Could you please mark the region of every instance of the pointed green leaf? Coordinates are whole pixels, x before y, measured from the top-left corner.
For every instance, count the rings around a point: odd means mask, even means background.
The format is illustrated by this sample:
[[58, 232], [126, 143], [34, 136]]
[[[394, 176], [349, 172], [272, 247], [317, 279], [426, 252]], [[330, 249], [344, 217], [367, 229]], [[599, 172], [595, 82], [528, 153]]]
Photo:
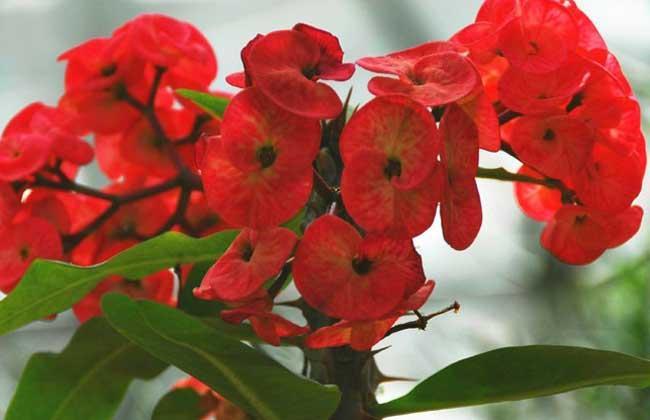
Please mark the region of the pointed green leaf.
[[336, 388], [322, 385], [296, 375], [256, 350], [209, 327], [199, 320], [177, 310], [149, 301], [134, 301], [123, 295], [109, 294], [103, 298], [102, 306], [107, 318], [113, 327], [125, 336], [158, 358], [176, 366], [205, 383], [238, 406], [260, 419], [269, 420], [326, 420], [335, 411], [340, 393]]
[[152, 420], [196, 420], [202, 418], [201, 397], [197, 392], [192, 389], [186, 388], [184, 389], [176, 389], [168, 393], [159, 401], [152, 415]]
[[5, 420], [76, 420], [80, 419], [95, 420], [110, 420], [119, 406], [131, 381], [135, 378], [150, 379], [161, 373], [167, 366], [130, 342], [112, 329], [103, 318], [95, 318], [82, 325], [61, 354], [39, 353], [32, 356], [25, 369], [6, 415]]
[[374, 407], [370, 413], [381, 417], [436, 410], [540, 397], [598, 385], [624, 385], [640, 387], [650, 386], [650, 361], [620, 353], [576, 347], [536, 345], [532, 346], [502, 348], [462, 360], [447, 367], [417, 385], [411, 392], [400, 398]]
[[221, 118], [229, 102], [227, 98], [216, 96], [209, 93], [191, 90], [189, 89], [177, 89], [175, 93], [189, 100], [214, 117]]
[[8, 332], [34, 321], [65, 310], [81, 299], [106, 277], [114, 274], [136, 279], [163, 269], [182, 263], [193, 263], [213, 260], [225, 251], [236, 235], [235, 231], [219, 232], [206, 238], [197, 239], [175, 232], [169, 232], [136, 245], [120, 253], [103, 263], [88, 267], [82, 267], [60, 262], [44, 260], [37, 260], [29, 268], [16, 288], [4, 299], [0, 302], [0, 335]]

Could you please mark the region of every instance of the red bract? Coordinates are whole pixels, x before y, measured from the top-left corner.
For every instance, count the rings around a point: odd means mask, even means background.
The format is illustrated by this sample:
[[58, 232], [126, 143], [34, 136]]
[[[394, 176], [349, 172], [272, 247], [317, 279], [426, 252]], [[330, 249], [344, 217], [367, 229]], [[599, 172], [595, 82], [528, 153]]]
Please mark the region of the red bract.
[[319, 45], [321, 53], [321, 57], [318, 65], [317, 72], [320, 79], [328, 80], [343, 81], [347, 80], [354, 74], [355, 68], [354, 64], [350, 63], [342, 63], [344, 54], [337, 37], [328, 32], [304, 23], [298, 23], [292, 29], [305, 34]]
[[482, 149], [493, 152], [500, 151], [501, 144], [500, 131], [498, 117], [494, 109], [492, 102], [487, 94], [482, 87], [478, 91], [461, 100], [457, 103], [467, 114], [472, 120], [477, 128], [479, 139], [479, 145]]
[[[542, 185], [529, 182], [515, 182], [515, 194], [519, 205], [523, 212], [529, 217], [535, 220], [542, 222], [550, 220], [562, 205], [562, 195], [559, 190], [548, 188]], [[518, 174], [541, 180], [542, 178], [538, 172], [523, 165], [518, 172]]]
[[346, 208], [355, 220], [367, 230], [397, 237], [412, 237], [425, 231], [433, 222], [438, 192], [431, 180], [439, 145], [437, 130], [434, 120], [425, 108], [406, 97], [390, 96], [375, 99], [355, 113], [341, 134], [340, 148], [345, 167], [341, 184], [342, 193]]
[[500, 31], [499, 48], [512, 65], [524, 71], [535, 73], [544, 73], [555, 70], [562, 66], [576, 49], [578, 41], [578, 30], [571, 16], [565, 8], [552, 0], [528, 0], [520, 5], [521, 14], [512, 20]]
[[428, 281], [415, 293], [409, 298], [402, 303], [397, 311], [389, 316], [378, 320], [364, 321], [350, 321], [344, 320], [330, 326], [321, 328], [309, 335], [305, 341], [306, 346], [310, 348], [322, 348], [349, 345], [354, 349], [358, 351], [365, 351], [369, 350], [378, 342], [383, 339], [388, 331], [400, 316], [411, 310], [419, 309], [426, 301], [433, 290], [435, 283], [432, 281]]
[[29, 105], [15, 115], [7, 125], [3, 133], [3, 137], [24, 134], [40, 134], [51, 140], [51, 154], [55, 157], [76, 165], [84, 165], [90, 163], [93, 158], [93, 149], [78, 134], [76, 130], [76, 121], [74, 117], [57, 108], [51, 107], [38, 102]]
[[270, 312], [271, 305], [264, 300], [259, 300], [237, 308], [222, 311], [221, 316], [224, 321], [235, 324], [239, 324], [248, 318], [256, 335], [266, 342], [272, 345], [279, 346], [282, 338], [298, 336], [303, 335], [309, 332], [309, 328], [299, 326], [274, 313]]
[[395, 309], [404, 298], [407, 290], [412, 293], [413, 284], [424, 281], [420, 256], [416, 253], [410, 240], [396, 240], [375, 236], [361, 237], [355, 228], [338, 217], [327, 215], [319, 218], [308, 227], [297, 249], [293, 269], [296, 285], [303, 297], [310, 305], [331, 317], [350, 320], [368, 320], [379, 319]]
[[136, 57], [157, 67], [165, 68], [164, 84], [176, 87], [199, 89], [206, 89], [216, 76], [217, 68], [217, 61], [211, 46], [204, 36], [193, 25], [159, 14], [147, 14], [139, 16], [115, 31], [113, 36], [117, 37], [124, 34]]
[[563, 113], [575, 94], [583, 87], [589, 74], [584, 59], [569, 59], [564, 65], [556, 70], [542, 74], [532, 73], [513, 67], [509, 68], [503, 75], [499, 83], [499, 93], [501, 102], [509, 109], [528, 115], [540, 115], [559, 114]]
[[126, 128], [138, 117], [138, 111], [122, 99], [126, 91], [143, 102], [146, 95], [146, 87], [142, 86], [144, 75], [143, 63], [137, 60], [129, 60], [127, 47], [124, 36], [117, 36], [113, 38], [99, 38], [88, 41], [62, 54], [58, 60], [68, 61], [65, 78], [65, 93], [60, 102], [60, 107], [78, 116], [80, 127], [85, 130], [106, 133], [116, 132]]
[[311, 164], [317, 153], [320, 140], [320, 127], [317, 121], [298, 116], [285, 111], [266, 98], [255, 87], [242, 92], [235, 97], [225, 114], [222, 126], [223, 137], [211, 139], [202, 162], [202, 176], [208, 201], [213, 209], [232, 225], [249, 227], [257, 229], [278, 225], [292, 217], [307, 200], [312, 188], [312, 173]]
[[60, 259], [63, 255], [60, 235], [51, 223], [32, 216], [17, 223], [3, 223], [0, 227], [0, 272], [0, 291], [7, 293], [13, 289], [34, 259], [38, 258], [51, 259]]
[[[434, 106], [441, 105], [455, 101], [469, 94], [479, 82], [478, 74], [468, 59], [453, 51], [447, 51], [425, 56], [421, 56], [419, 60], [412, 65], [409, 58], [405, 59], [402, 69], [407, 68], [407, 71], [398, 73], [399, 79], [384, 77], [374, 77], [368, 84], [369, 91], [378, 96], [397, 94], [405, 95], [425, 106]], [[360, 59], [357, 64], [370, 70], [380, 68], [371, 59]], [[386, 66], [387, 70], [381, 72], [391, 73], [401, 66]], [[388, 57], [381, 57], [391, 64], [395, 58], [388, 59]]]
[[5, 181], [12, 181], [20, 179], [30, 175], [41, 169], [47, 161], [52, 147], [52, 139], [48, 137], [38, 134], [14, 134], [0, 139], [0, 180]]
[[[244, 228], [227, 250], [210, 269], [206, 274], [197, 293], [201, 295], [208, 293], [215, 299], [223, 301], [242, 301], [248, 298], [258, 290], [268, 280], [279, 273], [286, 261], [293, 251], [297, 238], [293, 232], [285, 228], [278, 227], [259, 231]], [[210, 288], [209, 292], [201, 290]]]
[[455, 52], [456, 48], [452, 43], [441, 41], [432, 41], [403, 50], [391, 53], [385, 56], [375, 57], [365, 57], [357, 60], [356, 64], [367, 70], [378, 73], [401, 75], [407, 75], [413, 72], [414, 66], [424, 57], [443, 52]]
[[429, 176], [435, 165], [434, 158], [439, 150], [439, 140], [435, 122], [428, 111], [417, 103], [407, 98], [399, 96], [389, 96], [374, 99], [356, 112], [347, 123], [340, 137], [340, 150], [342, 158], [347, 167], [353, 156], [360, 153], [375, 152], [381, 153], [384, 157], [386, 177], [397, 186], [405, 188], [416, 186]]
[[630, 206], [632, 202], [640, 193], [646, 164], [645, 144], [640, 141], [634, 151], [628, 156], [623, 156], [600, 144], [595, 145], [584, 169], [577, 174], [574, 179], [575, 190], [582, 203], [588, 207], [612, 213], [619, 212]]
[[322, 37], [313, 38], [312, 31], [307, 32], [296, 30], [275, 31], [259, 39], [252, 45], [247, 59], [251, 78], [255, 86], [282, 108], [299, 115], [316, 119], [333, 118], [339, 115], [342, 109], [342, 104], [337, 94], [330, 86], [318, 82], [319, 79], [345, 80], [351, 76], [353, 67], [334, 62], [330, 50], [321, 45]]
[[448, 244], [455, 249], [460, 250], [467, 248], [474, 240], [478, 234], [482, 221], [482, 213], [480, 199], [475, 179], [478, 163], [478, 132], [475, 124], [464, 111], [455, 105], [450, 105], [446, 110], [440, 125], [440, 130], [443, 143], [440, 174], [442, 186], [442, 196], [440, 200], [440, 213], [444, 237]]
[[618, 246], [630, 239], [638, 231], [643, 213], [640, 207], [631, 207], [617, 214], [607, 215], [601, 212], [584, 207], [567, 205], [561, 208], [547, 225], [542, 233], [540, 244], [559, 259], [570, 264], [586, 264], [595, 260], [608, 249]]
[[290, 172], [291, 171], [302, 172], [309, 168], [318, 151], [321, 131], [319, 121], [298, 116], [278, 107], [256, 88], [251, 88], [237, 94], [230, 103], [225, 113], [221, 126], [221, 135], [223, 147], [230, 161], [242, 171], [257, 171], [270, 170]]
[[250, 52], [253, 45], [264, 36], [258, 33], [254, 38], [250, 40], [247, 44], [241, 51], [240, 55], [242, 63], [244, 67], [244, 71], [240, 72], [233, 73], [227, 76], [226, 77], [226, 82], [235, 87], [244, 88], [252, 86], [252, 82], [249, 69], [250, 68], [249, 61]]
[[588, 161], [594, 142], [594, 137], [591, 129], [580, 121], [569, 116], [557, 116], [541, 118], [524, 116], [514, 121], [509, 143], [521, 162], [534, 168], [550, 177], [562, 179], [570, 177], [582, 170]]

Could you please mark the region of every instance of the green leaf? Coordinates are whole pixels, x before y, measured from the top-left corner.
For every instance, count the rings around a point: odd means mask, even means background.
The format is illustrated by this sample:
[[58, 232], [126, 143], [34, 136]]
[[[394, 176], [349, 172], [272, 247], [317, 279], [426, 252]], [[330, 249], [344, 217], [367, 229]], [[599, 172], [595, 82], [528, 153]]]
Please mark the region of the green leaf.
[[187, 278], [185, 285], [180, 289], [178, 299], [178, 307], [188, 314], [199, 316], [213, 316], [219, 314], [220, 311], [225, 308], [225, 305], [216, 301], [208, 301], [196, 298], [193, 293], [193, 289], [199, 286], [206, 273], [215, 261], [208, 261], [195, 264], [192, 268]]
[[161, 399], [156, 406], [152, 415], [152, 420], [196, 420], [201, 418], [203, 414], [201, 407], [201, 396], [192, 389], [186, 388], [184, 389], [177, 389], [170, 392]]
[[229, 103], [229, 99], [203, 92], [186, 89], [177, 89], [175, 93], [189, 100], [214, 117], [221, 118], [226, 108]]
[[5, 420], [74, 420], [83, 419], [96, 420], [111, 419], [119, 406], [131, 381], [135, 378], [150, 379], [160, 374], [167, 366], [127, 340], [112, 329], [103, 318], [94, 318], [80, 327], [61, 354], [39, 353], [32, 356], [25, 369], [6, 415]]
[[219, 232], [206, 238], [197, 239], [175, 232], [170, 232], [143, 242], [120, 253], [103, 263], [88, 267], [82, 267], [60, 262], [44, 260], [37, 260], [29, 268], [16, 288], [4, 299], [0, 302], [0, 335], [8, 332], [34, 321], [65, 310], [81, 299], [106, 277], [114, 274], [136, 279], [163, 269], [182, 263], [192, 263], [212, 261], [225, 251], [236, 235], [235, 231]]
[[599, 385], [624, 385], [640, 387], [650, 386], [650, 361], [621, 353], [576, 347], [535, 345], [531, 346], [502, 348], [462, 360], [447, 367], [417, 385], [411, 392], [400, 398], [374, 407], [370, 413], [381, 417], [419, 412], [541, 397]]
[[209, 327], [199, 320], [174, 309], [149, 301], [134, 301], [123, 295], [109, 294], [103, 298], [102, 306], [107, 318], [113, 327], [128, 338], [158, 358], [176, 366], [205, 383], [229, 400], [251, 414], [265, 420], [326, 420], [333, 413], [337, 405], [339, 393], [335, 387], [321, 385], [296, 375], [256, 350]]

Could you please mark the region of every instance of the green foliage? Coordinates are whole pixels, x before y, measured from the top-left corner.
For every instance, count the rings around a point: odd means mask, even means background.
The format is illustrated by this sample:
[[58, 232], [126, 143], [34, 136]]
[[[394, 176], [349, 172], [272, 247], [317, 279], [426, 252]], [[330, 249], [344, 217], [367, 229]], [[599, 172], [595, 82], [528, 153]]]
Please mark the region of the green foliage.
[[161, 373], [167, 366], [130, 342], [113, 330], [103, 318], [95, 318], [82, 325], [61, 354], [39, 353], [33, 355], [27, 364], [5, 418], [7, 420], [96, 420], [111, 419], [119, 406], [129, 385], [134, 378], [150, 379]]
[[205, 383], [229, 400], [254, 416], [267, 420], [325, 420], [335, 411], [340, 393], [333, 387], [324, 386], [293, 374], [276, 362], [243, 343], [211, 328], [199, 320], [174, 309], [149, 301], [136, 302], [123, 295], [109, 294], [104, 297], [102, 305], [107, 318], [114, 328], [132, 341], [158, 358], [176, 366]]
[[113, 274], [136, 279], [178, 264], [212, 261], [225, 251], [236, 235], [235, 231], [219, 232], [206, 238], [197, 239], [175, 232], [169, 232], [141, 243], [126, 250], [100, 264], [88, 267], [82, 267], [56, 261], [38, 260], [31, 265], [14, 291], [0, 302], [0, 334], [4, 334], [31, 322], [65, 310], [81, 299], [106, 277]]
[[161, 399], [154, 410], [151, 420], [195, 420], [200, 419], [203, 413], [200, 406], [201, 398], [199, 394], [192, 389], [177, 389], [170, 392]]
[[624, 385], [642, 387], [650, 386], [650, 361], [614, 352], [575, 347], [537, 345], [531, 346], [502, 348], [462, 360], [447, 367], [417, 385], [411, 392], [400, 398], [374, 407], [371, 414], [381, 416], [398, 415], [411, 413], [540, 397], [598, 385]]
[[214, 117], [221, 118], [229, 102], [229, 100], [225, 98], [216, 96], [209, 93], [195, 91], [188, 89], [177, 89], [175, 93], [189, 100]]

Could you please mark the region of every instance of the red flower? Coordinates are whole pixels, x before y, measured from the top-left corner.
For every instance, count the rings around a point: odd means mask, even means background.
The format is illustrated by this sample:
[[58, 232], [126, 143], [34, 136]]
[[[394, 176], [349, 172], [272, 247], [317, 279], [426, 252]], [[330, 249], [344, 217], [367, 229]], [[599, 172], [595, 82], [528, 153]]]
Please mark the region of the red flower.
[[[333, 118], [339, 115], [342, 109], [342, 104], [336, 92], [328, 85], [318, 82], [319, 79], [345, 80], [351, 77], [354, 67], [333, 59], [331, 45], [333, 36], [323, 43], [324, 38], [328, 38], [325, 32], [306, 26], [299, 26], [299, 30], [286, 30], [273, 32], [253, 42], [247, 57], [248, 65], [247, 72], [255, 85], [279, 106], [298, 115], [318, 119]], [[320, 31], [318, 36], [314, 36], [316, 31]]]
[[383, 233], [397, 237], [413, 237], [427, 229], [433, 221], [438, 196], [432, 176], [439, 143], [435, 121], [425, 108], [406, 97], [390, 96], [376, 98], [354, 114], [343, 131], [340, 141], [340, 148], [345, 167], [341, 184], [342, 194], [347, 210], [360, 225], [369, 231]]
[[455, 105], [449, 105], [446, 110], [440, 125], [440, 130], [443, 143], [440, 174], [442, 185], [442, 197], [440, 203], [440, 212], [444, 238], [450, 246], [458, 250], [466, 249], [474, 240], [478, 234], [482, 221], [482, 214], [480, 198], [476, 184], [475, 178], [478, 165], [478, 132], [475, 124], [463, 110]]
[[556, 70], [547, 73], [541, 74], [527, 72], [515, 67], [509, 68], [503, 75], [499, 83], [499, 94], [501, 102], [509, 109], [528, 115], [539, 115], [562, 114], [574, 95], [580, 91], [584, 85], [589, 74], [584, 60], [577, 58], [571, 58], [566, 63]]
[[309, 335], [305, 341], [306, 346], [310, 348], [322, 348], [349, 345], [354, 349], [358, 351], [366, 351], [371, 349], [375, 344], [383, 339], [388, 331], [397, 320], [401, 316], [410, 310], [414, 310], [420, 308], [426, 301], [433, 290], [435, 283], [432, 281], [428, 281], [415, 293], [409, 298], [404, 300], [397, 311], [390, 315], [379, 320], [361, 321], [350, 321], [344, 320], [329, 326], [321, 328]]
[[435, 106], [453, 102], [462, 98], [472, 92], [479, 82], [478, 74], [469, 60], [454, 50], [453, 45], [448, 43], [428, 43], [420, 46], [401, 51], [382, 57], [369, 57], [358, 60], [356, 64], [371, 71], [399, 75], [398, 79], [378, 76], [371, 79], [368, 85], [370, 92], [378, 96], [397, 94], [405, 95], [425, 106]]
[[275, 346], [280, 346], [282, 338], [298, 336], [303, 335], [309, 332], [309, 328], [299, 326], [270, 311], [272, 304], [265, 299], [261, 299], [237, 308], [225, 310], [221, 312], [221, 316], [224, 321], [235, 324], [239, 324], [248, 318], [256, 335], [266, 342]]
[[621, 211], [630, 206], [632, 202], [639, 194], [641, 190], [646, 163], [645, 143], [640, 140], [629, 156], [623, 156], [600, 144], [595, 145], [584, 169], [577, 174], [574, 179], [575, 190], [580, 200], [585, 206], [607, 212], [616, 213]]
[[197, 89], [206, 89], [216, 76], [217, 68], [217, 63], [215, 55], [207, 39], [192, 25], [161, 14], [146, 14], [139, 16], [116, 30], [112, 36], [118, 37], [124, 34], [136, 57], [155, 66], [161, 67], [167, 70], [162, 84], [171, 86], [175, 88], [179, 87]]
[[609, 215], [586, 207], [566, 205], [562, 207], [548, 223], [542, 233], [541, 240], [541, 245], [563, 262], [571, 264], [587, 264], [595, 260], [603, 254], [607, 249], [617, 247], [631, 238], [639, 229], [643, 213], [642, 209], [637, 206], [628, 208], [619, 213]]
[[308, 227], [297, 249], [293, 269], [295, 283], [302, 296], [310, 305], [331, 317], [353, 321], [360, 320], [375, 320], [383, 317], [395, 309], [400, 302], [418, 288], [424, 280], [420, 257], [414, 249], [411, 240], [394, 240], [383, 237], [371, 236], [364, 238], [350, 225], [341, 219], [334, 216], [327, 215], [319, 218]]
[[[499, 48], [512, 65], [524, 71], [535, 73], [546, 73], [560, 68], [575, 50], [578, 42], [578, 29], [571, 16], [565, 8], [553, 0], [528, 0], [520, 6], [520, 12], [501, 29], [499, 40]], [[519, 8], [513, 6], [512, 10], [518, 10]]]
[[60, 259], [63, 253], [60, 235], [55, 226], [44, 220], [35, 217], [31, 217], [17, 222], [7, 223], [0, 225], [0, 272], [0, 291], [8, 293], [15, 287], [33, 260], [37, 258], [52, 259]]
[[90, 163], [93, 158], [93, 151], [91, 146], [78, 135], [75, 118], [60, 109], [48, 106], [39, 102], [35, 102], [27, 106], [12, 118], [5, 128], [2, 137], [23, 134], [38, 134], [49, 138], [52, 143], [51, 148], [53, 156], [76, 165], [84, 165]]
[[128, 47], [123, 34], [112, 38], [97, 38], [86, 42], [62, 54], [58, 59], [68, 61], [65, 78], [65, 93], [60, 102], [60, 107], [78, 116], [80, 125], [84, 130], [105, 133], [120, 131], [129, 126], [139, 115], [137, 110], [123, 100], [124, 92], [127, 91], [138, 99], [144, 101], [147, 87], [143, 86], [144, 72], [143, 63], [137, 60], [128, 59]]
[[[529, 217], [535, 220], [542, 222], [549, 221], [562, 206], [562, 193], [557, 189], [551, 189], [542, 185], [526, 182], [516, 182], [514, 185], [516, 198], [519, 205], [523, 212]], [[518, 172], [519, 175], [523, 175], [542, 180], [542, 176], [536, 171], [526, 166], [522, 166]]]
[[525, 116], [514, 120], [509, 143], [521, 162], [534, 168], [549, 177], [561, 179], [568, 178], [577, 173], [585, 167], [594, 144], [594, 137], [591, 129], [580, 121], [569, 116], [556, 116], [542, 118]]
[[280, 272], [287, 259], [293, 251], [297, 238], [293, 232], [285, 228], [278, 227], [259, 231], [244, 228], [227, 250], [210, 269], [206, 274], [197, 293], [204, 296], [207, 292], [214, 299], [225, 301], [242, 301], [248, 298], [263, 286], [265, 282]]
[[292, 217], [307, 200], [312, 188], [312, 173], [311, 164], [317, 153], [320, 141], [320, 127], [318, 121], [294, 115], [280, 108], [261, 94], [257, 88], [251, 88], [240, 93], [233, 99], [226, 112], [222, 124], [222, 139], [211, 139], [202, 162], [202, 176], [208, 201], [212, 208], [232, 225], [249, 227], [257, 229], [278, 225]]
[[13, 181], [18, 180], [39, 171], [45, 164], [49, 158], [52, 145], [52, 139], [48, 137], [38, 134], [14, 134], [0, 139], [0, 180], [5, 181]]

